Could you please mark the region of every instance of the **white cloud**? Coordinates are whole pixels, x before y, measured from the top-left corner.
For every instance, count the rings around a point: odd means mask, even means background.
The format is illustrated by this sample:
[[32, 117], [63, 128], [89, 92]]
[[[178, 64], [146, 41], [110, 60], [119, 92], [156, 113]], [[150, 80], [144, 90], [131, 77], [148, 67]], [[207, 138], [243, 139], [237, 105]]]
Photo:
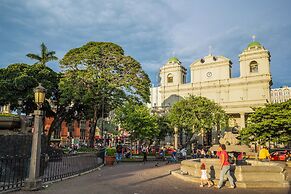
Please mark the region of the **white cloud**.
[[[60, 58], [71, 48], [78, 47], [89, 41], [109, 41], [114, 42], [122, 46], [127, 54], [132, 56], [142, 63], [144, 68], [149, 74], [154, 74], [174, 53], [183, 63], [187, 69], [194, 60], [208, 54], [208, 46], [212, 45], [214, 54], [223, 55], [232, 59], [234, 63], [238, 63], [237, 56], [248, 43], [252, 34], [256, 34], [261, 42], [274, 52], [272, 65], [283, 67], [290, 57], [291, 49], [289, 49], [291, 29], [290, 13], [288, 9], [288, 0], [279, 5], [271, 1], [265, 1], [265, 6], [263, 10], [260, 2], [247, 1], [237, 2], [222, 1], [218, 3], [207, 0], [201, 2], [197, 1], [153, 0], [142, 1], [126, 0], [80, 0], [76, 1], [70, 0], [0, 0], [0, 21], [1, 43], [0, 64], [7, 64], [17, 61], [26, 61], [25, 54], [29, 52], [38, 52], [40, 42], [45, 42], [50, 50], [55, 50]], [[273, 68], [274, 75], [289, 75], [291, 70], [283, 71]], [[10, 53], [15, 53], [14, 58]]]

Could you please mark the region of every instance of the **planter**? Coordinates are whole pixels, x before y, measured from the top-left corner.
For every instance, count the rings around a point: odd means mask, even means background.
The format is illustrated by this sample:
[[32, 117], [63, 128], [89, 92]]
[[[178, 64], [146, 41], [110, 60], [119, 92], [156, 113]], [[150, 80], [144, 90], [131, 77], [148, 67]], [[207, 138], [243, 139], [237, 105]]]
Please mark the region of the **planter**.
[[6, 130], [4, 129], [9, 130], [11, 130], [16, 129], [21, 127], [21, 123], [20, 118], [19, 116], [0, 116], [0, 131], [1, 129]]
[[113, 165], [115, 161], [115, 157], [113, 156], [105, 156], [105, 164], [107, 165], [111, 165], [112, 166]]

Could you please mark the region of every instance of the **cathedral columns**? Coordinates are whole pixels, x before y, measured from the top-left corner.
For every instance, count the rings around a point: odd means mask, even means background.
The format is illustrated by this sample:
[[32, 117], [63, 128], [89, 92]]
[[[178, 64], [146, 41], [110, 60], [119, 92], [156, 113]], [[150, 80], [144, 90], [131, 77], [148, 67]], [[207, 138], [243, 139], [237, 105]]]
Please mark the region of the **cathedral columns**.
[[246, 127], [245, 118], [245, 113], [240, 113], [241, 123], [240, 125], [241, 129], [245, 128]]
[[174, 147], [177, 151], [178, 147], [178, 128], [176, 127], [174, 127]]

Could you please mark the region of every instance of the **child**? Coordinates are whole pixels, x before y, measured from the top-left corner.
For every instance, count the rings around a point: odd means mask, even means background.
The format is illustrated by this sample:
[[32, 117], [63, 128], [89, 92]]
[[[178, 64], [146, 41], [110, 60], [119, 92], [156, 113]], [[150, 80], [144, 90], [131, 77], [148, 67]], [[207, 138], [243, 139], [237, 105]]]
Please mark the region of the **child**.
[[200, 187], [203, 187], [204, 186], [204, 182], [207, 182], [209, 188], [210, 187], [211, 187], [210, 181], [209, 180], [207, 174], [206, 168], [204, 163], [202, 163], [200, 168], [201, 170], [201, 178]]

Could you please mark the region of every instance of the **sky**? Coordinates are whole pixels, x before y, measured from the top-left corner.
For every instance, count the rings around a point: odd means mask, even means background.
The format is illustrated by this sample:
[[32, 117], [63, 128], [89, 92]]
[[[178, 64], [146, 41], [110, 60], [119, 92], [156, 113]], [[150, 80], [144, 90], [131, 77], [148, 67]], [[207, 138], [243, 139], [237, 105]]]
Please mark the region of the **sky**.
[[[119, 45], [125, 50], [125, 54], [131, 56], [140, 62], [144, 70], [148, 73], [153, 84], [157, 84], [157, 77], [159, 70], [171, 56], [176, 56], [188, 70], [192, 62], [209, 54], [209, 46], [211, 46], [213, 55], [221, 55], [231, 59], [233, 63], [233, 77], [239, 77], [239, 61], [238, 56], [252, 40], [252, 34], [271, 54], [271, 72], [273, 80], [273, 88], [284, 86], [291, 86], [291, 60], [291, 0], [242, 0], [205, 0], [201, 1], [195, 0], [83, 0], [0, 0], [0, 68], [4, 68], [13, 63], [24, 63], [31, 64], [35, 62], [26, 57], [26, 53], [40, 53], [40, 45], [43, 41], [50, 50], [56, 51], [56, 55], [60, 60], [70, 49], [80, 47], [90, 41], [113, 42]], [[58, 62], [51, 62], [47, 65], [56, 71], [61, 71]]]

